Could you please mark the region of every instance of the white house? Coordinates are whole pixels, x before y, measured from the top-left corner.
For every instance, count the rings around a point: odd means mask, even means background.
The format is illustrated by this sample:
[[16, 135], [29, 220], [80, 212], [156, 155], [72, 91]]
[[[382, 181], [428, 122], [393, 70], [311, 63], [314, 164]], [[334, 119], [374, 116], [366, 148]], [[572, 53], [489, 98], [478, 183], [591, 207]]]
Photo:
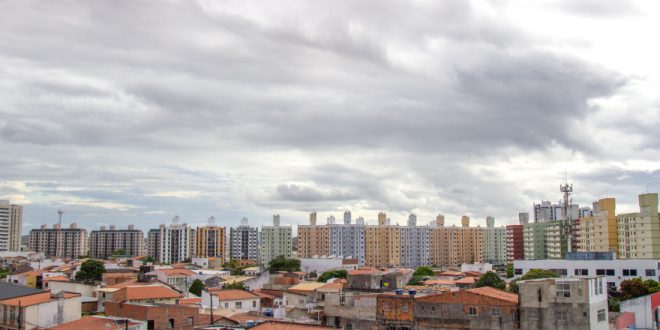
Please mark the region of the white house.
[[230, 315], [238, 313], [259, 312], [261, 307], [260, 304], [260, 297], [257, 295], [248, 291], [233, 289], [226, 290], [218, 289], [209, 289], [202, 292], [202, 306], [205, 308], [211, 308], [215, 311], [218, 310], [221, 315]]
[[[34, 293], [0, 300], [0, 319], [3, 324], [11, 320], [15, 320], [21, 314], [21, 329], [29, 330], [40, 328], [49, 328], [60, 324], [77, 320], [81, 318], [81, 295], [76, 293], [62, 292], [58, 294], [53, 294], [48, 291], [40, 291]], [[3, 294], [16, 289], [9, 287], [12, 284], [3, 284], [0, 288]]]
[[349, 271], [357, 269], [359, 267], [358, 263], [358, 259], [345, 259], [341, 257], [327, 256], [320, 256], [322, 257], [304, 258], [300, 259], [301, 261], [301, 270], [307, 273], [315, 272], [319, 275], [324, 272], [329, 270], [342, 269]]

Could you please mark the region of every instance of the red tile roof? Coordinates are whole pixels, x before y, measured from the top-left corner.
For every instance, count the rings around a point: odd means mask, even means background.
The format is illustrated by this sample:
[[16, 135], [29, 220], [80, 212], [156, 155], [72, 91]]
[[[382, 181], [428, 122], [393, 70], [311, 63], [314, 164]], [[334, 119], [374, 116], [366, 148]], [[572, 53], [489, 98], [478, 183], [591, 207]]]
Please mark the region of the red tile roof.
[[179, 304], [185, 305], [186, 304], [199, 304], [202, 302], [202, 298], [198, 298], [192, 297], [194, 298], [184, 298], [179, 300]]
[[261, 298], [275, 299], [275, 296], [265, 293], [260, 290], [255, 290], [251, 293], [253, 293], [257, 295]]
[[158, 272], [162, 272], [168, 276], [191, 276], [196, 274], [192, 271], [188, 269], [182, 268], [174, 268], [172, 269], [158, 269], [154, 271]]
[[258, 295], [244, 290], [232, 289], [228, 290], [214, 290], [210, 291], [210, 294], [217, 296], [220, 301], [229, 300], [240, 300], [260, 298]]
[[61, 275], [57, 276], [49, 277], [45, 279], [43, 280], [45, 281], [62, 282], [67, 282], [71, 281], [66, 277]]
[[382, 271], [378, 269], [370, 267], [365, 267], [350, 271], [349, 270], [348, 275], [365, 275], [378, 274], [382, 273]]
[[[78, 320], [66, 323], [61, 324], [49, 329], [62, 330], [69, 330], [92, 329], [114, 329], [118, 330], [125, 329], [126, 326], [125, 323], [108, 318], [100, 317], [84, 317]], [[135, 326], [141, 324], [136, 322], [129, 322], [129, 326]]]
[[151, 286], [129, 286], [122, 289], [126, 291], [126, 300], [138, 300], [161, 299], [170, 299], [179, 298], [183, 297], [181, 293], [164, 286], [153, 285]]
[[304, 324], [285, 322], [266, 322], [258, 325], [250, 329], [261, 330], [288, 330], [293, 329], [297, 330], [310, 329], [328, 329], [332, 328], [318, 325], [308, 324]]
[[[38, 293], [34, 294], [25, 296], [8, 299], [0, 301], [0, 304], [4, 305], [13, 306], [29, 306], [48, 302], [56, 300], [51, 295], [51, 291], [45, 291]], [[68, 299], [82, 296], [78, 293], [68, 292], [64, 292], [64, 298]]]
[[490, 297], [498, 299], [506, 300], [511, 302], [518, 303], [518, 295], [516, 294], [500, 290], [490, 287], [480, 287], [482, 288], [477, 288], [466, 290], [469, 292], [476, 293], [481, 295]]
[[475, 283], [477, 279], [473, 277], [467, 277], [457, 280], [456, 281], [457, 284], [473, 284]]

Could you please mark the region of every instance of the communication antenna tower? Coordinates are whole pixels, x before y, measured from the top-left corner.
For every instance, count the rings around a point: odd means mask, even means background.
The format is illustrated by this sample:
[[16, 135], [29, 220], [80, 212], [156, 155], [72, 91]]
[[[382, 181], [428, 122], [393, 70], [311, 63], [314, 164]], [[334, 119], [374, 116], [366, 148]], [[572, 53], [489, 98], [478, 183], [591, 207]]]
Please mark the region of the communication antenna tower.
[[566, 222], [565, 231], [567, 243], [567, 251], [572, 253], [572, 244], [573, 238], [572, 236], [573, 232], [572, 228], [573, 224], [572, 213], [569, 209], [571, 206], [571, 201], [570, 196], [573, 191], [573, 185], [568, 183], [566, 175], [565, 173], [565, 183], [560, 185], [560, 190], [563, 194], [564, 203], [563, 204], [563, 212], [564, 218]]
[[56, 245], [55, 257], [61, 256], [64, 257], [63, 251], [61, 251], [61, 242], [62, 238], [61, 236], [62, 218], [65, 211], [63, 208], [58, 208], [57, 212], [58, 214], [58, 224], [57, 228]]

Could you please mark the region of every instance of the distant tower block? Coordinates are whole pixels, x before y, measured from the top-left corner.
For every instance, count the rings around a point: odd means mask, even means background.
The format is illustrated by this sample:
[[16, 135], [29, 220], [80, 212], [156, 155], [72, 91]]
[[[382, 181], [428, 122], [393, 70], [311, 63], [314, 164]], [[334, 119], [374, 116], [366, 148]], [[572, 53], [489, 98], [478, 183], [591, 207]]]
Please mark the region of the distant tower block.
[[309, 221], [310, 225], [315, 226], [317, 223], [317, 213], [315, 212], [311, 212], [309, 216]]
[[465, 215], [461, 217], [461, 223], [462, 227], [469, 227], [470, 222], [470, 218], [466, 215]]
[[445, 223], [445, 219], [444, 215], [440, 214], [436, 216], [436, 225], [439, 227], [443, 227]]
[[365, 225], [365, 222], [363, 217], [358, 217], [356, 220], [356, 224], [361, 225]]
[[175, 215], [172, 220], [172, 223], [175, 224], [179, 224], [180, 222], [180, 217], [177, 215]]
[[215, 225], [215, 217], [211, 216], [212, 217], [208, 218], [208, 226], [210, 227], [214, 227]]
[[240, 222], [240, 226], [248, 226], [248, 218], [244, 217], [243, 217]]
[[336, 222], [336, 218], [332, 215], [327, 218], [327, 224], [335, 224]]
[[486, 220], [487, 220], [487, 227], [490, 228], [494, 228], [495, 224], [495, 218], [491, 216], [488, 216]]
[[280, 225], [280, 215], [278, 214], [274, 215], [273, 216], [273, 224], [275, 227], [279, 227]]
[[385, 225], [387, 222], [387, 218], [386, 213], [382, 212], [379, 212], [378, 217], [378, 224], [381, 225]]
[[344, 212], [344, 216], [343, 217], [345, 226], [346, 225], [350, 225], [352, 221], [352, 219], [351, 212], [347, 210], [347, 211]]
[[529, 213], [525, 212], [520, 212], [519, 215], [519, 224], [521, 225], [525, 225], [529, 223]]
[[408, 220], [408, 226], [416, 226], [417, 222], [417, 216], [413, 213], [409, 215]]

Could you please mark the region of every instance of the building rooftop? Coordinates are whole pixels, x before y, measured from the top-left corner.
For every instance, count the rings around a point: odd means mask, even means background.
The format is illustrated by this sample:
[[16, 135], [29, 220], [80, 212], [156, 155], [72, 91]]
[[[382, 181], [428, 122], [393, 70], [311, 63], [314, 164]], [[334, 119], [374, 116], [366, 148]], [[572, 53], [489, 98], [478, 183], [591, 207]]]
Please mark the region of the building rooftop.
[[126, 300], [137, 300], [160, 299], [171, 299], [184, 297], [179, 292], [164, 286], [156, 285], [152, 285], [148, 286], [128, 286], [122, 289], [126, 291]]
[[192, 276], [196, 274], [192, 271], [188, 269], [182, 268], [173, 268], [171, 269], [161, 269], [153, 270], [155, 271], [148, 273], [151, 274], [157, 272], [161, 272], [170, 277], [175, 276]]
[[482, 287], [466, 290], [469, 292], [498, 299], [506, 300], [518, 304], [518, 295], [516, 294], [500, 290], [490, 287]]
[[44, 292], [43, 290], [30, 288], [10, 283], [0, 282], [0, 300], [35, 294], [37, 293]]
[[371, 267], [363, 267], [358, 269], [352, 270], [348, 272], [348, 275], [366, 275], [381, 274], [382, 272], [381, 270]]
[[259, 295], [244, 290], [234, 289], [225, 290], [217, 289], [208, 290], [210, 294], [217, 297], [220, 301], [231, 300], [237, 300], [252, 299], [259, 298]]
[[266, 322], [258, 325], [250, 329], [263, 330], [285, 330], [296, 329], [294, 330], [301, 329], [328, 329], [332, 328], [318, 325], [308, 324], [304, 324], [285, 322]]
[[417, 301], [435, 303], [454, 303], [469, 304], [492, 305], [502, 304], [505, 305], [518, 305], [518, 295], [488, 287], [482, 287], [484, 288], [472, 289], [463, 291], [445, 292], [417, 298]]
[[[120, 320], [116, 320], [111, 318], [91, 316], [87, 317], [84, 317], [78, 320], [66, 323], [61, 324], [49, 329], [62, 330], [68, 330], [91, 329], [112, 329], [121, 330], [126, 328], [126, 324]], [[128, 326], [137, 326], [141, 324], [137, 322], [129, 322]]]
[[[13, 298], [2, 300], [0, 300], [0, 304], [4, 305], [13, 306], [30, 306], [48, 302], [55, 300], [57, 299], [52, 297], [50, 291], [43, 291], [34, 294]], [[78, 293], [67, 292], [63, 292], [62, 295], [64, 299], [68, 299], [82, 296]]]
[[328, 283], [316, 282], [302, 282], [289, 288], [288, 289], [287, 291], [295, 293], [302, 293], [304, 294], [313, 292], [319, 288], [324, 286]]

